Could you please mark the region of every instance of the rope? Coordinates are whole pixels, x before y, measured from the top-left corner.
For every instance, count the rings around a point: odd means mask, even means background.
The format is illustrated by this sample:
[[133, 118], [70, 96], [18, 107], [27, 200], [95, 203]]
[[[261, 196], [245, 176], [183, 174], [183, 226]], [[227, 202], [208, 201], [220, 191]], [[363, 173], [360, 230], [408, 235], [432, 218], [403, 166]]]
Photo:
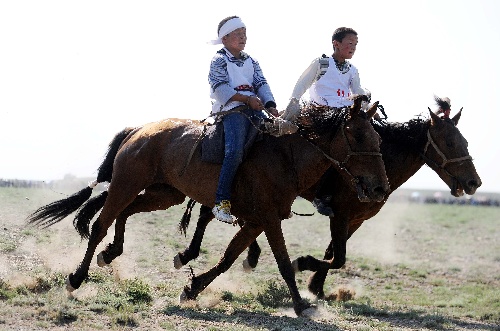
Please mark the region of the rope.
[[[430, 163], [436, 167], [442, 169], [446, 174], [452, 178], [457, 178], [449, 173], [444, 167], [449, 163], [458, 162], [466, 160], [472, 160], [472, 156], [468, 155], [461, 157], [456, 158], [448, 159], [445, 155], [439, 148], [433, 139], [430, 133], [428, 129], [427, 134], [428, 139], [423, 152], [419, 155], [428, 163]], [[439, 164], [425, 155], [427, 152], [429, 145], [433, 146], [435, 150], [442, 159], [443, 160], [441, 164]]]

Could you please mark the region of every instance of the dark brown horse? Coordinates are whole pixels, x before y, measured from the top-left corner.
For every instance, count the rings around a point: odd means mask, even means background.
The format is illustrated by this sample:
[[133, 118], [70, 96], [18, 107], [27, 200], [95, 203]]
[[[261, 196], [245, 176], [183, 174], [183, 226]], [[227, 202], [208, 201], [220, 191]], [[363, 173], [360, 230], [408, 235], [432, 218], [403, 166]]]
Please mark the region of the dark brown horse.
[[[459, 196], [465, 193], [472, 195], [481, 184], [480, 180], [467, 149], [467, 142], [456, 127], [461, 115], [461, 111], [451, 119], [441, 119], [429, 109], [430, 119], [426, 120], [417, 118], [405, 123], [390, 123], [380, 124], [374, 123], [374, 127], [382, 139], [381, 150], [392, 191], [401, 186], [425, 164], [434, 170], [449, 187], [452, 196]], [[342, 192], [333, 197], [331, 204], [336, 216], [330, 218], [331, 241], [324, 255], [324, 260], [318, 260], [311, 256], [300, 257], [292, 262], [296, 271], [310, 270], [315, 271], [309, 279], [308, 289], [320, 298], [324, 297], [324, 282], [329, 269], [337, 269], [345, 265], [346, 253], [346, 242], [365, 220], [369, 219], [378, 213], [386, 201], [360, 202], [344, 180], [338, 175], [328, 184], [334, 186], [336, 192]], [[174, 260], [175, 267], [179, 268], [198, 256], [204, 232], [207, 225], [213, 218], [209, 208], [201, 206], [200, 215], [193, 239], [187, 249], [176, 256]], [[260, 249], [256, 241], [250, 245], [247, 258], [244, 262], [244, 268], [253, 268], [257, 265]], [[318, 183], [299, 195], [310, 201], [313, 200]], [[190, 220], [186, 216], [181, 223], [181, 227], [185, 230]], [[445, 101], [437, 98], [438, 103], [443, 109], [450, 106], [441, 104]]]
[[[220, 274], [228, 270], [234, 261], [257, 236], [264, 232], [275, 256], [281, 274], [289, 288], [296, 313], [300, 314], [311, 305], [301, 298], [295, 281], [294, 272], [285, 244], [280, 222], [291, 214], [291, 205], [298, 194], [314, 184], [333, 163], [353, 186], [360, 186], [366, 196], [378, 201], [383, 199], [389, 188], [380, 152], [380, 138], [371, 125], [370, 118], [374, 115], [376, 107], [366, 113], [360, 110], [361, 98], [357, 98], [351, 108], [341, 112], [318, 113], [310, 112], [300, 117], [299, 133], [278, 137], [264, 135], [261, 141], [257, 141], [238, 171], [233, 188], [233, 212], [236, 217], [246, 220], [245, 225], [236, 233], [218, 264], [207, 272], [192, 278], [190, 286], [184, 288], [181, 299], [194, 299]], [[103, 254], [104, 262], [108, 263], [122, 251], [126, 220], [132, 214], [166, 209], [184, 201], [187, 196], [207, 206], [213, 206], [220, 165], [201, 162], [199, 145], [190, 159], [191, 150], [203, 130], [203, 124], [189, 120], [169, 119], [133, 129], [128, 128], [117, 135], [110, 145], [109, 151], [99, 170], [97, 182], [110, 181], [108, 192], [93, 198], [83, 205], [89, 199], [92, 188], [88, 187], [69, 197], [40, 208], [27, 218], [30, 223], [49, 226], [82, 207], [74, 223], [81, 236], [89, 238], [86, 254], [75, 272], [67, 277], [67, 290], [78, 289], [88, 274], [88, 270], [97, 246], [104, 238], [108, 229], [116, 219], [114, 241]], [[102, 210], [89, 233], [89, 222], [102, 205]]]

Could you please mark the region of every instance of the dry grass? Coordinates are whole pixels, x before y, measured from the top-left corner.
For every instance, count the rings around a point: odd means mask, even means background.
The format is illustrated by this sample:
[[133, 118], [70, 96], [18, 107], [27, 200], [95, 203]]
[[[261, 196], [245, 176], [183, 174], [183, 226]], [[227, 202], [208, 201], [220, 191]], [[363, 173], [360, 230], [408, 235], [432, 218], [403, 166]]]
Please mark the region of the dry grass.
[[[306, 330], [500, 330], [500, 232], [497, 226], [498, 209], [490, 207], [413, 205], [405, 203], [388, 203], [376, 217], [364, 224], [348, 243], [348, 261], [344, 269], [330, 272], [325, 289], [331, 295], [328, 301], [318, 301], [306, 294], [308, 272], [297, 274], [298, 285], [306, 297], [318, 306], [308, 317], [295, 317], [287, 296], [287, 292], [264, 236], [258, 238], [262, 253], [258, 266], [252, 273], [245, 273], [241, 268], [242, 255], [230, 270], [216, 279], [193, 303], [179, 305], [178, 296], [188, 281], [191, 267], [197, 275], [216, 263], [228, 242], [237, 229], [216, 221], [208, 227], [200, 258], [178, 271], [173, 266], [172, 257], [187, 246], [194, 230], [193, 223], [186, 239], [176, 231], [183, 210], [181, 205], [166, 211], [135, 215], [128, 221], [124, 254], [106, 268], [91, 267], [89, 279], [70, 297], [63, 288], [66, 275], [74, 270], [83, 256], [87, 242], [80, 240], [69, 218], [48, 229], [25, 228], [24, 220], [29, 213], [44, 204], [62, 198], [58, 192], [35, 189], [0, 189], [0, 330]], [[293, 258], [305, 254], [321, 257], [329, 239], [328, 224], [324, 217], [295, 217], [283, 223], [287, 246]], [[307, 201], [296, 200], [294, 211], [306, 213], [315, 211]], [[113, 232], [111, 228], [98, 252], [112, 239]]]

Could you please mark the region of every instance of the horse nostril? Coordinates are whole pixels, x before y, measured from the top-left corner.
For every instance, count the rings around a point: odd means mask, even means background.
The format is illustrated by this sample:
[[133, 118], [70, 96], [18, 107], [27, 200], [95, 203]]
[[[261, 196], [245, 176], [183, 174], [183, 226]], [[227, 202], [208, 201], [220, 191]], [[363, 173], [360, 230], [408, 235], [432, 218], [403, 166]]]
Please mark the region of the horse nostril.
[[378, 186], [374, 188], [373, 192], [378, 195], [385, 195], [386, 191], [382, 186]]
[[472, 188], [477, 188], [482, 185], [480, 184], [482, 183], [477, 184], [479, 183], [475, 180], [471, 180], [467, 182], [467, 185]]

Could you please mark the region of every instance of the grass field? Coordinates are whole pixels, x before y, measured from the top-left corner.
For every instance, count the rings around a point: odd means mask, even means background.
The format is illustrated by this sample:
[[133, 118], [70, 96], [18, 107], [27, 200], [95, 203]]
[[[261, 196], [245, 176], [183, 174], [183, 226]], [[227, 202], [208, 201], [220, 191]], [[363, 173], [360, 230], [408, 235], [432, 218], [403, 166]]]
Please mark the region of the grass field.
[[[264, 235], [258, 238], [263, 253], [257, 267], [252, 273], [245, 273], [241, 266], [244, 256], [240, 257], [229, 271], [222, 275], [193, 302], [180, 305], [177, 299], [183, 287], [188, 284], [191, 270], [196, 274], [203, 272], [216, 263], [237, 228], [216, 221], [208, 226], [200, 258], [179, 270], [174, 269], [172, 261], [176, 253], [188, 245], [194, 230], [193, 223], [186, 238], [176, 230], [185, 206], [178, 206], [165, 211], [136, 215], [130, 218], [127, 227], [124, 253], [110, 267], [100, 268], [93, 262], [89, 279], [71, 296], [66, 292], [64, 282], [68, 273], [73, 272], [83, 257], [87, 242], [82, 241], [73, 227], [71, 217], [47, 229], [30, 228], [25, 225], [25, 219], [34, 209], [65, 196], [53, 190], [1, 188], [0, 195], [0, 330], [330, 330], [500, 330], [500, 208], [472, 206], [412, 204], [400, 200], [390, 200], [378, 215], [365, 223], [348, 242], [348, 259], [345, 268], [329, 272], [325, 290], [328, 294], [348, 289], [355, 296], [349, 301], [318, 301], [307, 293], [308, 272], [296, 274], [298, 285], [306, 298], [318, 306], [308, 318], [295, 316], [285, 286]], [[296, 216], [282, 223], [291, 258], [308, 254], [321, 258], [330, 238], [327, 218], [316, 216]], [[293, 210], [300, 213], [313, 213], [314, 209], [309, 202], [299, 199], [294, 203]], [[111, 228], [98, 251], [111, 241], [113, 233]]]

